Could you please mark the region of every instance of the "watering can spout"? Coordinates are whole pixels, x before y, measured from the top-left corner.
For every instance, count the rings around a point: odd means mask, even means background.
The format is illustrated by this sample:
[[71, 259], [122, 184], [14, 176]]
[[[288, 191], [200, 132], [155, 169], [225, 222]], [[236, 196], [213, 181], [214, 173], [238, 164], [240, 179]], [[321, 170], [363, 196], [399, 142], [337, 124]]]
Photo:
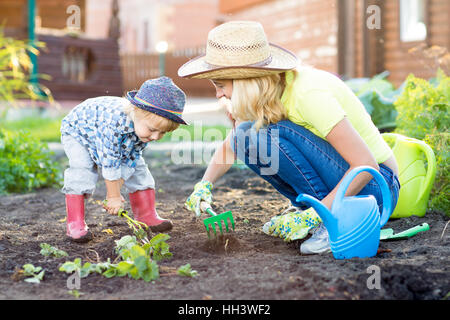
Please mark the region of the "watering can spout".
[[303, 202], [308, 204], [311, 205], [323, 221], [323, 222], [326, 228], [327, 227], [336, 220], [336, 219], [327, 207], [320, 202], [320, 201], [313, 197], [309, 195], [305, 194], [301, 194], [296, 198], [297, 202]]

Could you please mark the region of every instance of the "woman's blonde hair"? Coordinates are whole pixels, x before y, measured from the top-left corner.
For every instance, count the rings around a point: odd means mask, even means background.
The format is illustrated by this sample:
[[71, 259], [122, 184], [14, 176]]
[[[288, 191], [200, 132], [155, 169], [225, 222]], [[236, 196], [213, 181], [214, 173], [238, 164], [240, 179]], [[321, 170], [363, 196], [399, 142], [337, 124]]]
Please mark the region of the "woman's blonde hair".
[[285, 79], [284, 74], [275, 74], [256, 78], [242, 79], [237, 79], [233, 80], [233, 90], [231, 99], [233, 116], [236, 120], [243, 121], [255, 121], [255, 127], [257, 130], [262, 126], [278, 122], [287, 118], [287, 112], [284, 106], [281, 102], [281, 97], [285, 87]]
[[173, 131], [178, 128], [180, 124], [167, 118], [163, 117], [151, 112], [142, 109], [132, 104], [124, 106], [123, 111], [128, 115], [129, 115], [132, 120], [135, 121], [135, 119], [146, 120], [151, 120], [153, 125], [160, 130], [165, 132], [169, 132]]

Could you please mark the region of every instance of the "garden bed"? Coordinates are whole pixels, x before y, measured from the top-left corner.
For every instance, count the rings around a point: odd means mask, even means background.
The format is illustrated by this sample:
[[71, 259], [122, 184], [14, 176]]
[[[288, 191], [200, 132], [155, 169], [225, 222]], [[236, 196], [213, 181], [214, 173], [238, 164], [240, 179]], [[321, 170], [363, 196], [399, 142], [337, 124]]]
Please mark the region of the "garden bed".
[[[205, 167], [192, 165], [176, 166], [152, 159], [149, 165], [157, 183], [157, 198], [159, 215], [173, 220], [174, 226], [168, 241], [173, 257], [159, 262], [161, 275], [158, 280], [150, 282], [123, 277], [106, 278], [96, 273], [80, 280], [80, 299], [224, 299], [228, 300], [305, 299], [446, 299], [450, 291], [450, 272], [448, 260], [450, 253], [450, 226], [444, 231], [448, 218], [441, 213], [428, 212], [424, 218], [413, 217], [389, 221], [386, 226], [401, 231], [424, 222], [430, 224], [430, 229], [407, 240], [381, 243], [377, 257], [364, 259], [335, 260], [331, 254], [308, 256], [299, 255], [299, 242], [286, 244], [282, 239], [265, 235], [261, 230], [263, 224], [289, 205], [271, 186], [247, 169], [234, 168], [217, 183], [214, 190], [214, 205], [218, 212], [232, 210], [236, 223], [236, 231], [214, 242], [208, 240], [203, 223], [193, 218], [193, 214], [184, 208], [184, 202], [191, 192], [194, 184], [202, 177]], [[95, 201], [87, 201], [87, 222], [94, 235], [94, 240], [85, 244], [73, 244], [65, 239], [65, 210], [64, 195], [55, 189], [44, 189], [31, 194], [0, 196], [0, 299], [76, 299], [68, 293], [67, 282], [68, 275], [58, 270], [63, 262], [80, 258], [84, 261], [98, 262], [116, 258], [114, 241], [131, 232], [123, 219], [106, 214]], [[45, 271], [44, 280], [37, 284], [28, 283], [17, 277], [17, 269], [28, 263], [43, 267]], [[69, 256], [60, 258], [46, 257], [40, 254], [40, 243], [47, 243], [67, 252]], [[368, 289], [367, 280], [372, 274], [367, 268], [373, 265], [379, 267], [381, 279], [379, 289]], [[164, 270], [173, 270], [187, 263], [199, 274], [195, 277], [184, 277]], [[98, 188], [92, 200], [103, 200], [105, 192], [104, 182], [99, 182]], [[104, 231], [111, 228], [112, 234]]]

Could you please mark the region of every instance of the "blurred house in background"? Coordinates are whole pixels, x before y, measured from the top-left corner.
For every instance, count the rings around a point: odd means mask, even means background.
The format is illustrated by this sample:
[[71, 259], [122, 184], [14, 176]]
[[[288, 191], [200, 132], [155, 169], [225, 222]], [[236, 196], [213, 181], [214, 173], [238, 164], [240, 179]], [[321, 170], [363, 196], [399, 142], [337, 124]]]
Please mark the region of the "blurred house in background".
[[[108, 33], [98, 37], [90, 37], [86, 32], [87, 13], [91, 9], [87, 6], [92, 2], [84, 0], [0, 0], [0, 21], [5, 24], [6, 34], [13, 37], [34, 39], [45, 42], [47, 47], [37, 58], [37, 65], [36, 72], [51, 75], [51, 81], [39, 80], [49, 88], [56, 99], [61, 100], [82, 100], [93, 96], [106, 95], [121, 95], [123, 91], [118, 42], [117, 41], [118, 32], [108, 26]], [[107, 22], [114, 19], [112, 14]], [[109, 11], [113, 11], [112, 2]]]
[[[196, 95], [212, 95], [211, 85], [206, 80], [191, 80], [177, 79], [176, 71], [180, 65], [195, 55], [203, 53], [208, 31], [214, 26], [230, 20], [253, 20], [261, 22], [267, 34], [269, 40], [294, 52], [302, 62], [337, 74], [344, 78], [363, 77], [371, 77], [386, 70], [390, 72], [389, 79], [398, 87], [410, 72], [425, 79], [435, 75], [435, 57], [419, 56], [411, 52], [413, 48], [427, 48], [433, 46], [450, 47], [450, 1], [446, 0], [242, 0], [189, 0], [147, 1], [140, 2], [151, 3], [160, 13], [155, 20], [164, 23], [149, 29], [147, 35], [150, 39], [150, 52], [154, 52], [158, 41], [167, 41], [168, 49], [166, 55], [166, 74], [174, 78], [188, 93]], [[140, 52], [138, 46], [131, 45], [124, 47], [132, 39], [139, 39], [139, 33], [134, 31], [135, 36], [122, 28], [121, 50], [126, 72], [132, 64], [127, 64], [129, 53]], [[157, 58], [155, 54], [152, 61], [154, 76], [156, 73]], [[121, 17], [131, 15], [124, 6]], [[138, 83], [137, 79], [130, 79], [129, 84]], [[132, 23], [144, 24], [135, 19]], [[132, 31], [140, 28], [129, 26]], [[145, 58], [136, 56], [134, 61]], [[131, 77], [139, 72], [130, 72]]]
[[[255, 20], [262, 23], [270, 41], [294, 52], [302, 62], [337, 74], [344, 78], [370, 77], [388, 69], [392, 83], [399, 85], [411, 72], [418, 76], [428, 78], [434, 75], [433, 57], [424, 60], [411, 53], [412, 48], [438, 46], [450, 48], [450, 1], [446, 0], [102, 0], [0, 0], [0, 21], [6, 22], [7, 34], [25, 39], [28, 35], [30, 4], [34, 3], [36, 7], [35, 29], [39, 40], [47, 42], [48, 51], [38, 58], [39, 72], [53, 75], [53, 81], [45, 83], [54, 93], [57, 98], [80, 99], [100, 94], [121, 95], [124, 91], [137, 88], [144, 80], [164, 74], [170, 77], [191, 96], [214, 96], [214, 90], [209, 81], [180, 79], [177, 75], [177, 69], [190, 58], [203, 53], [208, 33], [215, 26], [230, 20]], [[68, 10], [74, 5], [80, 10], [79, 28], [68, 28], [77, 12]]]
[[[241, 19], [256, 20], [262, 23], [270, 40], [293, 51], [304, 63], [336, 73], [347, 78], [356, 77], [370, 77], [387, 69], [390, 73], [390, 80], [398, 86], [411, 72], [418, 76], [428, 78], [434, 76], [435, 70], [427, 66], [427, 61], [418, 61], [417, 57], [409, 52], [414, 47], [438, 45], [450, 49], [450, 1], [446, 0], [244, 0], [219, 0], [219, 11], [229, 19], [237, 20]], [[429, 61], [428, 65], [434, 62]]]
[[212, 96], [215, 92], [208, 80], [190, 80], [182, 79], [177, 76], [177, 69], [192, 57], [203, 53], [208, 31], [217, 25], [218, 9], [218, 0], [119, 0], [120, 11], [119, 16], [121, 24], [121, 36], [119, 41], [123, 74], [123, 83], [126, 90], [136, 89], [144, 80], [164, 74], [172, 78], [174, 82], [190, 95], [201, 96]]

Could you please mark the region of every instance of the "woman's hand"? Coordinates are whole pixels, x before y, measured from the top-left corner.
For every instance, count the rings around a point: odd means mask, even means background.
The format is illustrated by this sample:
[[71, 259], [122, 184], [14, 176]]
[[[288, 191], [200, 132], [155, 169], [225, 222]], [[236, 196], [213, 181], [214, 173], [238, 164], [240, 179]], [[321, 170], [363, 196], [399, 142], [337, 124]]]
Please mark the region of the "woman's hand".
[[192, 193], [188, 198], [185, 203], [186, 208], [191, 211], [195, 213], [196, 217], [200, 217], [201, 213], [200, 204], [202, 200], [210, 204], [212, 203], [212, 194], [211, 192], [213, 187], [212, 183], [208, 181], [202, 180], [196, 184]]
[[194, 190], [185, 203], [185, 207], [189, 210], [194, 212], [197, 217], [201, 216], [200, 203], [202, 200], [212, 204], [212, 195], [211, 193], [214, 183], [228, 171], [235, 161], [235, 155], [230, 144], [231, 131], [230, 133], [220, 147], [217, 148], [207, 168], [201, 181], [195, 185]]

